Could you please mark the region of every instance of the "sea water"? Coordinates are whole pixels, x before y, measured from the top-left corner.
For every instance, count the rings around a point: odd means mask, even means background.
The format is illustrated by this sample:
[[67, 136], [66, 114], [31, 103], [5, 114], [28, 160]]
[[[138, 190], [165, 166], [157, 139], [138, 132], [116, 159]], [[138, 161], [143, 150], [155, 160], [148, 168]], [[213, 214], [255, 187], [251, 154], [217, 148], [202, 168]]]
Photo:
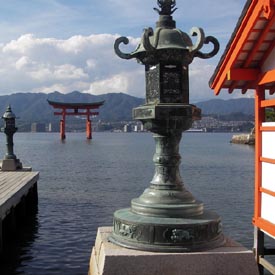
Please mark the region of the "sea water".
[[[25, 166], [31, 166], [34, 171], [40, 171], [40, 178], [38, 184], [39, 205], [37, 214], [21, 233], [17, 233], [11, 246], [11, 253], [0, 266], [0, 274], [49, 275], [59, 274], [74, 275], [80, 275], [87, 274], [90, 255], [96, 236], [97, 228], [101, 226], [111, 226], [113, 212], [118, 209], [130, 206], [131, 199], [139, 196], [150, 183], [154, 173], [154, 165], [152, 160], [155, 149], [155, 145], [151, 133], [93, 133], [93, 140], [86, 140], [85, 133], [67, 133], [67, 139], [63, 142], [59, 140], [59, 133], [16, 133], [14, 137], [14, 152]], [[254, 180], [254, 146], [230, 144], [232, 133], [183, 133], [180, 149], [181, 159], [180, 171], [184, 184], [192, 193], [196, 199], [203, 201], [205, 208], [216, 211], [222, 217], [223, 233], [251, 249], [253, 245], [253, 225], [252, 227]], [[0, 134], [0, 155], [4, 156], [5, 150], [5, 136]]]

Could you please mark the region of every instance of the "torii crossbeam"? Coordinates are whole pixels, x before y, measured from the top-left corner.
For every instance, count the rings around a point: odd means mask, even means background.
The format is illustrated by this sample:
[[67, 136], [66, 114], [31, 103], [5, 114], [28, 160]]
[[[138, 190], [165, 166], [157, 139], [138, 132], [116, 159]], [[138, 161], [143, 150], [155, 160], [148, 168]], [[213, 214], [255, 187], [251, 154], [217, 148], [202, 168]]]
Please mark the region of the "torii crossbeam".
[[66, 137], [65, 131], [66, 115], [73, 116], [79, 116], [83, 115], [86, 116], [86, 135], [87, 139], [92, 139], [92, 122], [90, 118], [90, 116], [94, 116], [99, 114], [99, 112], [97, 111], [90, 111], [92, 110], [96, 110], [105, 103], [104, 102], [104, 101], [99, 102], [87, 103], [76, 103], [60, 102], [52, 101], [48, 99], [48, 103], [56, 109], [61, 109], [60, 111], [56, 112], [54, 112], [54, 115], [61, 115], [62, 117], [60, 121], [60, 137], [63, 141]]

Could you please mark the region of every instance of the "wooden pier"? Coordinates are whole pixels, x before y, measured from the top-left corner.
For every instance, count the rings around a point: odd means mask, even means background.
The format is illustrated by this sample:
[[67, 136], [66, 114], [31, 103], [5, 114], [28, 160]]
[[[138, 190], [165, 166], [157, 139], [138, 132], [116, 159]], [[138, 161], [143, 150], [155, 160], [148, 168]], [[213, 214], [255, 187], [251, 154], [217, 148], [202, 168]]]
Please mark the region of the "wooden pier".
[[20, 170], [19, 172], [18, 170], [13, 172], [0, 172], [0, 254], [3, 249], [3, 225], [4, 219], [10, 219], [12, 228], [13, 226], [15, 230], [17, 220], [19, 216], [23, 217], [29, 213], [26, 211], [32, 207], [35, 208], [37, 205], [38, 200], [37, 191], [37, 183], [39, 176], [39, 172], [35, 172]]

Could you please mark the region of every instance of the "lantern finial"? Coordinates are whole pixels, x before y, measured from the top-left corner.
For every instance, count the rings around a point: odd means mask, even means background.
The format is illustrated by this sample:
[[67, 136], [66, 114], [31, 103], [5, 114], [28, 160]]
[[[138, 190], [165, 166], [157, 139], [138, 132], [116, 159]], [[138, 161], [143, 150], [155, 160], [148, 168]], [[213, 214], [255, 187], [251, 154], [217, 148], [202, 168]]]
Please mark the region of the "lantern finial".
[[175, 11], [176, 10], [178, 9], [173, 7], [177, 6], [176, 5], [176, 0], [158, 0], [158, 6], [162, 9], [160, 10], [156, 8], [153, 9], [159, 13], [159, 15], [172, 15]]

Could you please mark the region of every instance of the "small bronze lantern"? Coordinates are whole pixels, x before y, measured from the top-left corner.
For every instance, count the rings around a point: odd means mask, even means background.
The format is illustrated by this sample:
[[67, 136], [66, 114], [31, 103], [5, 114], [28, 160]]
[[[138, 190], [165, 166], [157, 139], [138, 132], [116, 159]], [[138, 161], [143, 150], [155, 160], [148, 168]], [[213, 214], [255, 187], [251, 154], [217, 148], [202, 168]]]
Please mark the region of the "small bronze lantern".
[[17, 127], [15, 125], [15, 121], [16, 117], [14, 113], [12, 112], [10, 104], [6, 110], [7, 111], [3, 114], [2, 118], [4, 121], [4, 126], [2, 130], [6, 135], [6, 139], [7, 143], [6, 144], [7, 148], [7, 152], [3, 161], [2, 162], [1, 170], [4, 171], [13, 171], [18, 169], [22, 169], [22, 165], [19, 159], [17, 159], [15, 153], [14, 155], [13, 146], [14, 146], [13, 141], [13, 136], [16, 131], [17, 131]]
[[[133, 199], [130, 208], [118, 210], [114, 214], [114, 223], [113, 232], [109, 238], [110, 242], [129, 248], [148, 251], [171, 252], [178, 252], [199, 251], [220, 246], [225, 242], [221, 229], [221, 219], [215, 212], [205, 210], [202, 202], [196, 200], [190, 192], [185, 189], [179, 171], [180, 157], [179, 148], [182, 132], [190, 128], [193, 120], [200, 119], [200, 110], [193, 105], [189, 104], [189, 84], [188, 67], [195, 57], [204, 58], [209, 58], [215, 55], [219, 49], [219, 44], [215, 37], [209, 36], [205, 37], [203, 30], [199, 28], [191, 28], [191, 35], [197, 37], [197, 41], [194, 45], [191, 39], [187, 34], [176, 28], [176, 24], [172, 17], [176, 4], [176, 0], [158, 0], [159, 9], [155, 8], [159, 15], [159, 20], [156, 24], [156, 29], [149, 28], [145, 29], [140, 43], [132, 53], [124, 53], [118, 48], [121, 43], [128, 44], [128, 38], [122, 37], [117, 39], [114, 46], [116, 54], [123, 59], [135, 58], [145, 66], [146, 84], [146, 104], [133, 109], [133, 117], [143, 123], [145, 128], [153, 133], [156, 144], [156, 150], [153, 160], [155, 164], [155, 173], [150, 185], [139, 198]], [[200, 48], [209, 42], [213, 44], [213, 50], [208, 53], [201, 53]]]

